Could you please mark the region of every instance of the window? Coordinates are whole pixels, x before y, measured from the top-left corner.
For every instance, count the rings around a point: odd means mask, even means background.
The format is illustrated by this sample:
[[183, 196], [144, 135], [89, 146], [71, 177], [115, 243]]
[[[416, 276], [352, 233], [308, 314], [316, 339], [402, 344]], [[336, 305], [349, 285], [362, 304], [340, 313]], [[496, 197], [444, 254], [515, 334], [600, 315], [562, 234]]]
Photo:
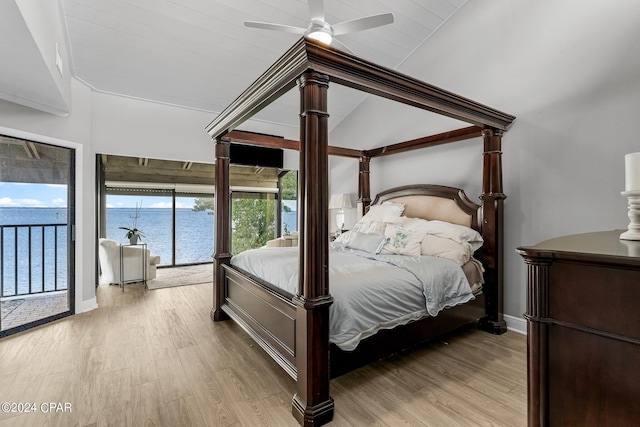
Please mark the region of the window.
[[265, 245], [267, 241], [276, 237], [276, 193], [242, 192], [233, 192], [231, 201], [232, 229], [232, 253], [236, 254], [246, 250], [260, 247]]
[[151, 252], [160, 256], [162, 266], [173, 266], [212, 262], [213, 246], [213, 229], [214, 219], [211, 209], [201, 208], [203, 203], [213, 203], [212, 195], [204, 194], [177, 193], [173, 190], [153, 190], [109, 187], [107, 191], [106, 226], [106, 238], [122, 243], [126, 242], [126, 231], [118, 228], [135, 226], [143, 233], [142, 241], [146, 244]]

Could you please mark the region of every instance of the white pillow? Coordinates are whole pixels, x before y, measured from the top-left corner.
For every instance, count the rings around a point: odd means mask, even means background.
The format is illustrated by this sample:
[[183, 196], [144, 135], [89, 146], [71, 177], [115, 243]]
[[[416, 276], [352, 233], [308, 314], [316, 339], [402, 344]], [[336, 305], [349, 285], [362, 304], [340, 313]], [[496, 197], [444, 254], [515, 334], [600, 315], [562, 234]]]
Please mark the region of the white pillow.
[[383, 221], [387, 218], [392, 217], [400, 217], [404, 211], [405, 205], [400, 203], [390, 202], [384, 202], [381, 204], [371, 205], [367, 213], [363, 217], [360, 221], [369, 222], [376, 220]]
[[439, 220], [427, 220], [419, 218], [401, 217], [397, 218], [392, 218], [385, 220], [389, 223], [399, 224], [406, 229], [420, 231], [425, 231], [430, 235], [450, 239], [464, 246], [468, 244], [471, 245], [472, 253], [483, 245], [483, 238], [477, 231], [468, 227]]
[[334, 242], [341, 243], [346, 246], [349, 241], [350, 241], [357, 232], [363, 232], [363, 226], [369, 225], [365, 223], [356, 223], [352, 229], [337, 236]]
[[408, 230], [399, 225], [393, 224], [388, 224], [385, 231], [385, 235], [387, 238], [387, 243], [383, 246], [382, 251], [383, 254], [395, 254], [413, 256], [421, 256], [421, 243], [426, 234], [424, 231]]
[[429, 221], [425, 219], [409, 217], [402, 216], [398, 218], [391, 218], [387, 220], [388, 223], [392, 223], [397, 225], [401, 225], [402, 227], [410, 230], [419, 231], [427, 231], [427, 224]]
[[462, 243], [462, 244], [450, 239], [427, 234], [423, 239], [421, 243], [421, 254], [443, 258], [452, 260], [461, 266], [469, 261], [473, 253], [472, 246], [468, 243]]
[[344, 245], [353, 238], [353, 232], [359, 232], [369, 234], [375, 234], [384, 235], [385, 223], [401, 217], [405, 204], [390, 202], [385, 202], [378, 205], [372, 205], [369, 210], [349, 231], [342, 234], [335, 239], [335, 241]]
[[360, 232], [369, 234], [373, 234], [381, 236], [385, 235], [385, 231], [387, 223], [382, 221], [375, 220], [368, 223], [363, 223]]
[[420, 229], [425, 231], [429, 234], [453, 240], [459, 243], [469, 243], [474, 251], [480, 248], [483, 243], [483, 237], [475, 230], [465, 226], [450, 223], [438, 220], [425, 221], [427, 222], [425, 224], [421, 224]]

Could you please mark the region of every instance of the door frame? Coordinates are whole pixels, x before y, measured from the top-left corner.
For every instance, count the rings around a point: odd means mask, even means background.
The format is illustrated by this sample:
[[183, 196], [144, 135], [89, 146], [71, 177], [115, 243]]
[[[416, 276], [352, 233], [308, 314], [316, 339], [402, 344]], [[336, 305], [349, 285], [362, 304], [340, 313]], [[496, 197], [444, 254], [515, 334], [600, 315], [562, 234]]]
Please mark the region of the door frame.
[[[84, 271], [82, 251], [78, 252], [78, 246], [86, 237], [82, 231], [82, 226], [78, 227], [78, 218], [82, 222], [82, 198], [75, 195], [84, 193], [83, 180], [83, 167], [82, 160], [84, 156], [84, 146], [79, 143], [24, 131], [0, 126], [0, 134], [10, 137], [54, 146], [71, 150], [69, 185], [69, 192], [74, 193], [68, 196], [68, 223], [70, 231], [67, 238], [68, 250], [67, 272], [68, 284], [68, 311], [4, 331], [0, 332], [0, 338], [40, 325], [81, 312], [89, 311], [97, 308], [95, 293], [86, 302], [81, 282], [79, 289], [76, 278], [84, 276]], [[76, 305], [79, 301], [80, 306]]]

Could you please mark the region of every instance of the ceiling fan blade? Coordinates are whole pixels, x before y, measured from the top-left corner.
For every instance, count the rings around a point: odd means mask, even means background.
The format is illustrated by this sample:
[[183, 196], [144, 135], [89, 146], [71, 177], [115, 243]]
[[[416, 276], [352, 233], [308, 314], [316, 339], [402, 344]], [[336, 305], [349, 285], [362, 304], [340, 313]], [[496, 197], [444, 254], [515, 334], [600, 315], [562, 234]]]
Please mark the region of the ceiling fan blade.
[[277, 31], [298, 34], [304, 34], [306, 30], [305, 28], [295, 27], [287, 25], [260, 22], [250, 21], [245, 21], [244, 24], [246, 27]]
[[340, 49], [352, 54], [354, 54], [354, 52], [346, 45], [342, 42], [336, 38], [334, 37], [331, 44], [333, 45], [335, 44], [340, 45]]
[[358, 18], [353, 20], [347, 21], [332, 25], [333, 33], [335, 36], [364, 30], [390, 24], [394, 22], [394, 17], [392, 13], [386, 13], [384, 14], [374, 15], [362, 18]]
[[311, 22], [315, 21], [319, 21], [324, 22], [325, 20], [324, 0], [308, 0], [308, 4], [310, 15]]

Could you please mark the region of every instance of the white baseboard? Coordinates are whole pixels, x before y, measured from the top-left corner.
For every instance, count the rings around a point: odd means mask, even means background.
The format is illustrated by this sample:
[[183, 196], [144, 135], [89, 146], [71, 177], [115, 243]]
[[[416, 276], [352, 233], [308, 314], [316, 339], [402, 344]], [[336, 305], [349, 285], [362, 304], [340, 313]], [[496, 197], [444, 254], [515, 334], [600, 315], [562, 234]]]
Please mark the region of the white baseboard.
[[526, 335], [527, 331], [527, 326], [526, 321], [524, 318], [507, 315], [503, 315], [503, 319], [504, 319], [507, 325], [508, 330], [512, 331]]
[[75, 313], [78, 314], [84, 312], [90, 311], [98, 308], [96, 297], [94, 297], [90, 299], [85, 301], [76, 301], [75, 308]]

